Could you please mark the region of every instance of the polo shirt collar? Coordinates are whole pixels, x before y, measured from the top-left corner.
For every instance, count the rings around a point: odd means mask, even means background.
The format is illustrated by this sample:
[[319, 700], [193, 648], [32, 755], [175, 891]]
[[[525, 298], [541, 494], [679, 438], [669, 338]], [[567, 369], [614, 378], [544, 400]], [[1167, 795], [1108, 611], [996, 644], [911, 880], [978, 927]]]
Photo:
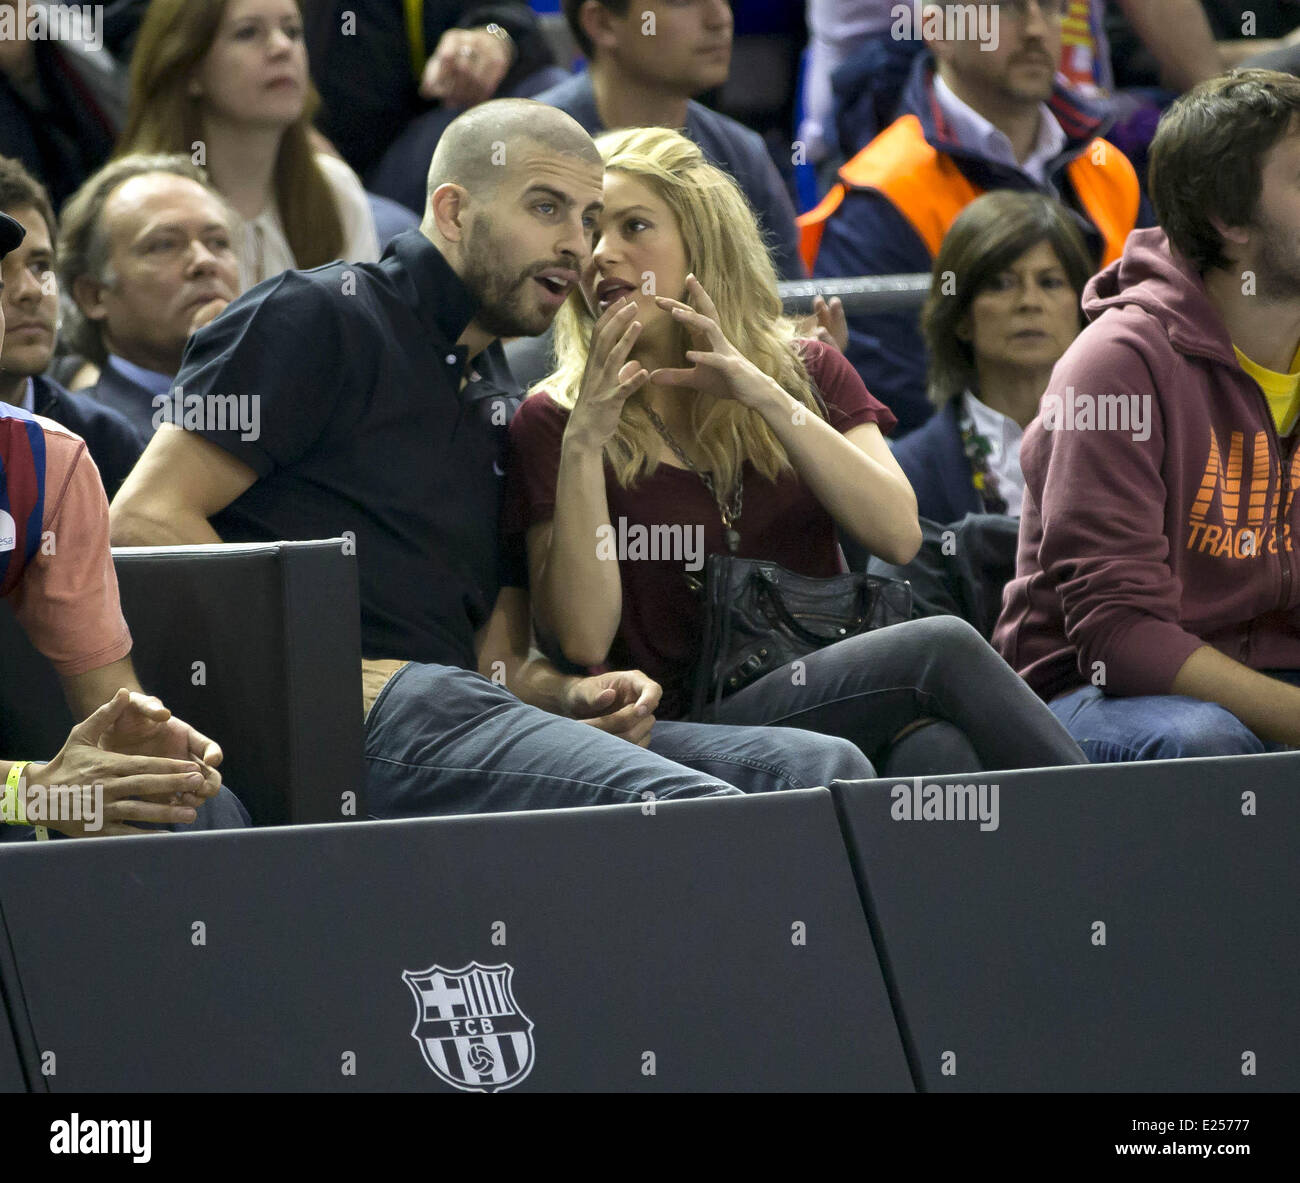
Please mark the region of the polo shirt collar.
[[414, 290], [416, 315], [427, 328], [439, 335], [452, 351], [460, 354], [462, 363], [467, 350], [455, 344], [477, 313], [478, 307], [466, 286], [441, 253], [419, 230], [410, 230], [396, 236], [385, 251], [381, 263], [388, 263], [391, 259], [406, 273]]

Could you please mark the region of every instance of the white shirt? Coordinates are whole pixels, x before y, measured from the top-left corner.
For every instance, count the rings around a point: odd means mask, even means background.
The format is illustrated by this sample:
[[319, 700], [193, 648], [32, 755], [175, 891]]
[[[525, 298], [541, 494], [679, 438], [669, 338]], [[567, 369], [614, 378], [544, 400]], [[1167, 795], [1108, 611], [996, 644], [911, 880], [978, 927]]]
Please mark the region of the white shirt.
[[1065, 150], [1068, 141], [1066, 134], [1046, 103], [1040, 104], [1039, 132], [1036, 142], [1028, 157], [1022, 162], [1017, 161], [1009, 138], [989, 121], [959, 98], [936, 72], [934, 79], [935, 97], [957, 140], [965, 147], [989, 159], [1014, 167], [1027, 176], [1040, 188], [1052, 188], [1046, 174], [1047, 166]]
[[964, 409], [969, 413], [976, 431], [988, 440], [991, 448], [987, 461], [989, 472], [997, 483], [999, 493], [1007, 504], [1007, 514], [1016, 517], [1021, 516], [1024, 491], [1024, 480], [1019, 458], [1023, 430], [1015, 420], [985, 404], [968, 389], [964, 394]]
[[[344, 234], [342, 257], [349, 262], [373, 262], [378, 260], [380, 252], [374, 220], [366, 194], [359, 179], [349, 166], [332, 155], [320, 153], [315, 158], [332, 190], [339, 212]], [[273, 204], [254, 219], [245, 222], [240, 261], [240, 289], [245, 291], [265, 279], [298, 266], [287, 239], [278, 208]]]

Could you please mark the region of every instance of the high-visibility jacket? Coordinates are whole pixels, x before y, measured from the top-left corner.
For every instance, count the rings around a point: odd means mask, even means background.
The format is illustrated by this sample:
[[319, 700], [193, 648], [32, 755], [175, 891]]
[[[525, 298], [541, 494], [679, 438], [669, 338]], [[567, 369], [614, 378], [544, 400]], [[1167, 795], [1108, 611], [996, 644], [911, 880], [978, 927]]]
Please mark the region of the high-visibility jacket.
[[[884, 195], [911, 224], [934, 258], [950, 226], [963, 209], [984, 192], [963, 173], [952, 158], [928, 142], [921, 121], [914, 113], [898, 118], [840, 170], [839, 181], [816, 207], [798, 219], [801, 255], [812, 273], [827, 221], [853, 189], [875, 189]], [[1095, 139], [1066, 166], [1065, 173], [1083, 211], [1099, 232], [1103, 243], [1102, 267], [1120, 258], [1128, 233], [1136, 227], [1140, 204], [1140, 187], [1134, 168], [1122, 152], [1104, 139]]]

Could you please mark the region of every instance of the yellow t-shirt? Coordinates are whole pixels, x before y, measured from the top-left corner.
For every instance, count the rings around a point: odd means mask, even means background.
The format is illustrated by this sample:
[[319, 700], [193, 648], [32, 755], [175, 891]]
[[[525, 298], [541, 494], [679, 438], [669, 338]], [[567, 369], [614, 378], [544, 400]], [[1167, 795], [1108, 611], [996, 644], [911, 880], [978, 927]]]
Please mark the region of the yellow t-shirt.
[[1290, 434], [1300, 413], [1300, 349], [1291, 362], [1291, 372], [1285, 374], [1263, 368], [1251, 360], [1234, 345], [1234, 351], [1242, 369], [1256, 381], [1268, 401], [1279, 435], [1286, 436]]

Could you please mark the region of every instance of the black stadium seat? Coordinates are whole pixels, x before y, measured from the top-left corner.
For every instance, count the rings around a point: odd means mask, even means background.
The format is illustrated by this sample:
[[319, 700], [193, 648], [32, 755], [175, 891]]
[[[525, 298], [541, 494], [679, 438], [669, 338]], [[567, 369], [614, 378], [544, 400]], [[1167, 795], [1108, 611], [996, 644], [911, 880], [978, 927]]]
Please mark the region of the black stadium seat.
[[1300, 1013], [1294, 1004], [1300, 954], [1294, 904], [1300, 893], [1300, 752], [923, 778], [921, 803], [930, 784], [985, 782], [988, 803], [997, 785], [997, 829], [965, 820], [915, 820], [915, 783], [881, 780], [839, 784], [833, 787], [914, 1072], [930, 1091], [1294, 1091], [1300, 1087]]
[[[32, 1088], [44, 1091], [309, 1091], [596, 1090], [630, 1092], [698, 1090], [913, 1090], [828, 791], [819, 789], [749, 797], [507, 814], [196, 834], [176, 841], [135, 838], [11, 846], [0, 858], [1, 946], [14, 950], [8, 969], [0, 959], [0, 988], [26, 1005], [12, 1014]], [[71, 883], [96, 885], [51, 925], [46, 905]], [[121, 1026], [141, 998], [148, 998], [148, 1023]], [[56, 1053], [57, 1073], [41, 1075], [40, 1053]]]
[[[260, 825], [343, 820], [342, 793], [360, 791], [362, 718], [357, 561], [340, 540], [166, 548], [121, 548], [113, 551], [124, 612], [134, 639], [133, 661], [142, 686], [224, 748], [223, 776]], [[0, 652], [4, 652], [6, 676], [0, 680], [0, 750], [6, 758], [49, 759], [62, 745], [73, 722], [52, 668], [30, 645], [11, 612], [0, 612]]]

